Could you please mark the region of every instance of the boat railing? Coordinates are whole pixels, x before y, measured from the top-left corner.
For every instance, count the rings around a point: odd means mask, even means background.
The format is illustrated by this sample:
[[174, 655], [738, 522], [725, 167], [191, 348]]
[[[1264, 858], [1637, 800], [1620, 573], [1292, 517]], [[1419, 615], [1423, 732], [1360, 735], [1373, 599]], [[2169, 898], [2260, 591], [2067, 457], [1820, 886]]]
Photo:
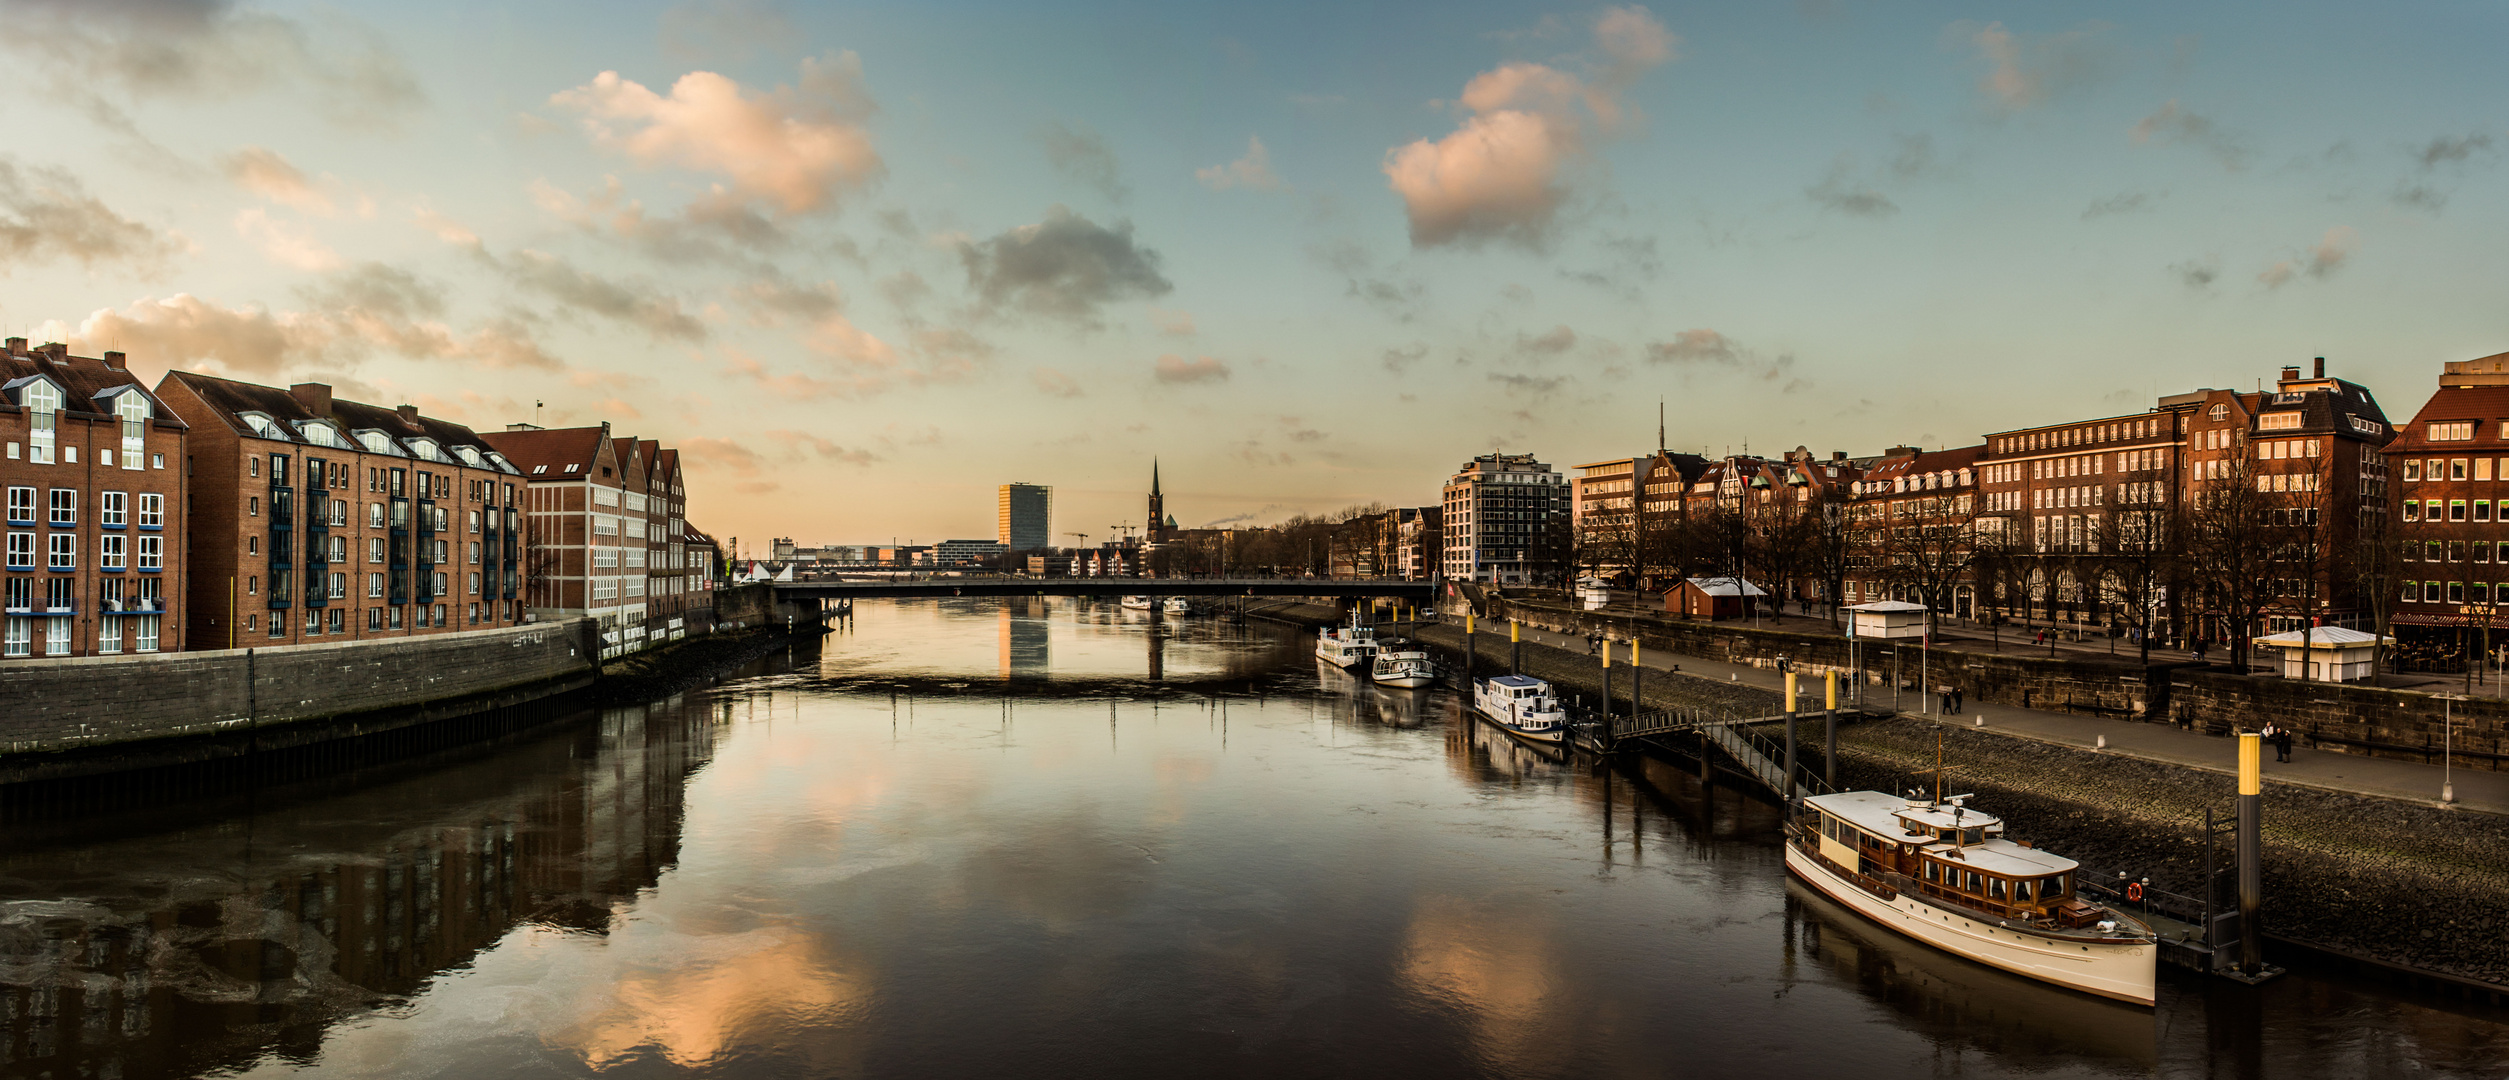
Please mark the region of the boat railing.
[[[2110, 907], [2154, 913], [2180, 921], [2201, 926], [2209, 915], [2208, 906], [2203, 900], [2151, 887], [2140, 879], [2097, 870], [2087, 865], [2079, 865], [2075, 872], [2077, 895], [2087, 895]], [[2135, 886], [2140, 899], [2129, 895], [2129, 885]]]

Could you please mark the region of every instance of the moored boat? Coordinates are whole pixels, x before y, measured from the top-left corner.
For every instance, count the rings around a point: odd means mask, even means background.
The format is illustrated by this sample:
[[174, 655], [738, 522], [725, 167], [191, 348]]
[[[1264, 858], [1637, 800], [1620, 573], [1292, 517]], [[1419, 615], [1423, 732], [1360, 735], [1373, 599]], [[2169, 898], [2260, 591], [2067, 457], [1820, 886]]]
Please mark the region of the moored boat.
[[1806, 797], [1801, 813], [1787, 825], [1787, 867], [1811, 887], [1882, 926], [1937, 948], [1993, 967], [2075, 990], [2146, 1006], [2154, 1004], [2159, 940], [2149, 927], [2126, 913], [2083, 899], [2077, 891], [2077, 862], [2007, 837], [2000, 817], [1966, 808], [1967, 797], [1895, 796], [1871, 790]]
[[1121, 598], [1120, 606], [1126, 609], [1137, 610], [1150, 610], [1156, 606], [1156, 602], [1154, 598], [1148, 596], [1134, 595], [1126, 595]]
[[1164, 614], [1175, 615], [1187, 615], [1199, 613], [1194, 604], [1190, 599], [1183, 597], [1167, 597], [1162, 604], [1162, 610]]
[[1440, 670], [1425, 647], [1416, 642], [1398, 641], [1382, 644], [1374, 658], [1371, 673], [1373, 680], [1380, 685], [1408, 688], [1420, 688], [1435, 685]]
[[1349, 668], [1368, 663], [1373, 659], [1377, 651], [1374, 628], [1360, 624], [1355, 613], [1347, 626], [1322, 628], [1319, 632], [1316, 656], [1339, 667]]
[[1477, 712], [1511, 735], [1533, 742], [1556, 743], [1564, 741], [1567, 731], [1567, 718], [1549, 684], [1542, 680], [1520, 675], [1505, 675], [1476, 681], [1474, 685], [1474, 707]]

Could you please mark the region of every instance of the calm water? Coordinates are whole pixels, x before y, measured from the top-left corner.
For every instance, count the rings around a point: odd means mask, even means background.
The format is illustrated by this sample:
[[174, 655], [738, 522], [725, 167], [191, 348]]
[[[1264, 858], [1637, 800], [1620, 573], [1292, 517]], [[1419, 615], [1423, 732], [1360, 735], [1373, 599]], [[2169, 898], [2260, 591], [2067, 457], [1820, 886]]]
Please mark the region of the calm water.
[[2166, 972], [2160, 1009], [2141, 1011], [2047, 989], [1900, 942], [1787, 882], [1771, 807], [1666, 763], [1606, 771], [1541, 755], [1466, 721], [1445, 692], [1378, 691], [1315, 664], [1302, 641], [1200, 618], [1162, 627], [1108, 605], [1036, 601], [1014, 611], [972, 601], [864, 606], [849, 633], [713, 691], [588, 719], [473, 760], [363, 775], [342, 793], [274, 793], [247, 807], [15, 828], [0, 867], [0, 1017], [9, 1076], [723, 1076], [2509, 1076], [2509, 1025], [2500, 1014], [2303, 976], [2256, 991]]

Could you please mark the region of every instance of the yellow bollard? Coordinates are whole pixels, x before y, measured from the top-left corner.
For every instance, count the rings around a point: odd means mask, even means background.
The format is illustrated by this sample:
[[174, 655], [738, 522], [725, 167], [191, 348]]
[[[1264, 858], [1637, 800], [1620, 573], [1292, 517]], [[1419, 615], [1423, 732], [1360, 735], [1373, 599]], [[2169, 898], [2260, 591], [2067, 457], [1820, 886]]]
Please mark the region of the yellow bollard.
[[1474, 633], [1474, 613], [1467, 611], [1467, 635]]
[[1797, 694], [1797, 673], [1789, 671], [1784, 676], [1784, 711], [1788, 713], [1795, 713], [1798, 699]]
[[1639, 665], [1641, 660], [1641, 644], [1637, 639], [1633, 638], [1631, 645], [1632, 656], [1630, 662], [1633, 667]]
[[1602, 667], [1607, 670], [1611, 665], [1612, 643], [1607, 637], [1600, 642], [1600, 651], [1602, 659]]
[[1511, 619], [1511, 643], [1520, 641], [1520, 624], [1515, 620]]
[[1838, 706], [1838, 673], [1834, 671], [1825, 673], [1826, 695], [1824, 708], [1834, 711]]
[[2238, 738], [2238, 784], [2237, 795], [2242, 796], [2255, 796], [2261, 794], [2261, 756], [2262, 740], [2261, 735], [2254, 733], [2241, 733]]

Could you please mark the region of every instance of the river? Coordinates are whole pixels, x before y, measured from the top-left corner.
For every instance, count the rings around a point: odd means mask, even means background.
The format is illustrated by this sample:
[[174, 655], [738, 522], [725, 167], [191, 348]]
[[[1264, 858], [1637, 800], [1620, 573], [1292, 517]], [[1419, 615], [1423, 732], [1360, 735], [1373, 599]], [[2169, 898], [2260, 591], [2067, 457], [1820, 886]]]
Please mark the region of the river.
[[478, 750], [215, 803], [14, 821], [0, 874], [0, 1074], [35, 1076], [1498, 1076], [2208, 1077], [2509, 1076], [2509, 1019], [2499, 1011], [2306, 969], [2257, 990], [2164, 969], [2158, 1008], [2141, 1010], [2039, 986], [1898, 940], [1787, 881], [1772, 805], [1671, 761], [1609, 768], [1539, 754], [1469, 721], [1447, 691], [1379, 691], [1314, 662], [1302, 635], [1203, 617], [1161, 621], [1102, 602], [972, 600], [865, 604], [840, 632], [700, 693], [584, 717]]

